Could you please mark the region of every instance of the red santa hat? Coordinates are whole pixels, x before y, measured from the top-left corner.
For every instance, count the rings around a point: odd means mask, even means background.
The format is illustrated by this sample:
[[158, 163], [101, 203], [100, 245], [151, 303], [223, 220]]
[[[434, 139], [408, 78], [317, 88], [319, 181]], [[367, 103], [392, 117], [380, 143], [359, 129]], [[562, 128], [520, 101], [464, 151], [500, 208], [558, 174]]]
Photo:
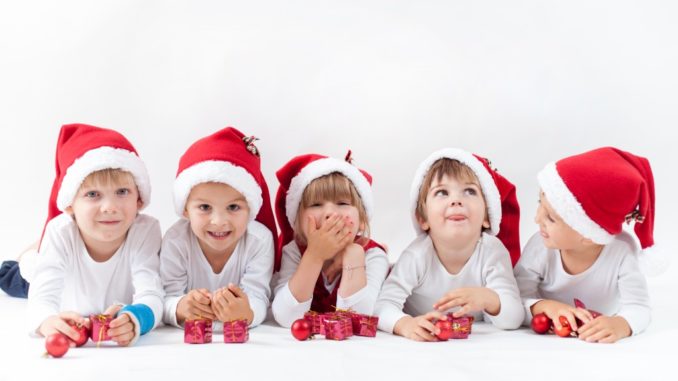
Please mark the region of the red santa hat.
[[255, 138], [246, 136], [238, 130], [232, 127], [227, 127], [192, 144], [180, 159], [179, 165], [173, 189], [175, 210], [179, 216], [183, 216], [187, 199], [193, 187], [201, 183], [214, 182], [226, 184], [243, 194], [250, 210], [250, 221], [255, 220], [263, 224], [271, 231], [274, 241], [277, 236], [277, 231], [271, 205], [268, 187], [261, 171], [260, 155], [258, 149], [254, 144]]
[[654, 244], [653, 234], [655, 199], [653, 174], [648, 159], [611, 147], [604, 147], [549, 163], [538, 175], [539, 184], [550, 204], [566, 223], [583, 236], [599, 244], [609, 244], [622, 230], [622, 223], [635, 221], [634, 230], [643, 250]]
[[[280, 185], [276, 197], [275, 205], [276, 215], [281, 231], [281, 236], [279, 242], [279, 249], [294, 239], [294, 233], [293, 226], [295, 226], [297, 215], [305, 188], [315, 179], [337, 172], [347, 177], [352, 183], [360, 197], [369, 221], [373, 211], [373, 201], [371, 185], [372, 177], [366, 172], [351, 165], [350, 150], [344, 161], [326, 156], [315, 154], [308, 154], [295, 157], [276, 172]], [[276, 256], [275, 271], [280, 269], [280, 258]]]
[[444, 158], [456, 160], [470, 168], [475, 174], [479, 181], [486, 203], [490, 225], [488, 233], [500, 239], [509, 252], [514, 267], [520, 257], [519, 224], [520, 210], [516, 195], [516, 189], [514, 185], [492, 168], [489, 160], [480, 156], [455, 148], [445, 148], [433, 153], [420, 164], [415, 174], [410, 193], [411, 207], [411, 214], [414, 226], [418, 233], [423, 233], [416, 216], [416, 210], [420, 189], [427, 174], [432, 165], [439, 160]]
[[150, 203], [151, 186], [149, 176], [145, 165], [130, 142], [121, 134], [113, 130], [82, 124], [70, 124], [62, 126], [57, 142], [56, 153], [56, 175], [49, 200], [47, 224], [50, 220], [60, 214], [71, 205], [82, 183], [88, 175], [99, 170], [110, 169], [120, 169], [131, 173], [138, 189], [140, 197], [143, 203], [142, 208]]

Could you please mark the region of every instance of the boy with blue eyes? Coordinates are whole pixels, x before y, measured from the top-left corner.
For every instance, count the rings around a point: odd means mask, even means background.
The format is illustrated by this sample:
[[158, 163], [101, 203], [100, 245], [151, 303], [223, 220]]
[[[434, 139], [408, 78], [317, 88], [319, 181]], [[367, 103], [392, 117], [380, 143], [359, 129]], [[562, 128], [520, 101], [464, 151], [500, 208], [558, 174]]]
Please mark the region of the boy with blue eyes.
[[194, 143], [181, 158], [174, 186], [174, 201], [176, 213], [183, 217], [168, 230], [163, 239], [160, 260], [160, 272], [166, 294], [163, 319], [167, 323], [180, 328], [187, 319], [204, 318], [215, 320], [214, 331], [222, 330], [221, 322], [246, 319], [250, 326], [256, 326], [264, 320], [271, 296], [270, 283], [274, 261], [276, 229], [267, 185], [260, 169], [260, 156], [253, 137], [247, 137], [237, 130], [230, 127], [221, 130]]
[[38, 250], [36, 267], [28, 293], [28, 322], [31, 332], [44, 336], [60, 332], [75, 341], [79, 336], [73, 325], [91, 325], [85, 316], [102, 313], [114, 315], [108, 333], [117, 344], [123, 346], [131, 344], [158, 324], [162, 317], [163, 290], [160, 286], [158, 253], [161, 241], [160, 227], [157, 219], [137, 213], [150, 202], [150, 181], [144, 164], [128, 140], [115, 131], [81, 124], [63, 125], [57, 144], [56, 161], [57, 172], [50, 198], [47, 223]]
[[477, 319], [488, 320], [501, 329], [515, 329], [521, 325], [524, 313], [512, 267], [520, 258], [519, 233], [519, 209], [513, 184], [492, 169], [488, 160], [461, 150], [448, 148], [433, 153], [418, 168], [411, 190], [411, 208], [415, 229], [419, 235], [401, 255], [382, 287], [375, 310], [379, 317], [379, 329], [418, 341], [436, 341], [440, 330], [434, 324], [435, 319], [445, 319], [446, 313], [453, 312], [455, 317], [467, 314]]

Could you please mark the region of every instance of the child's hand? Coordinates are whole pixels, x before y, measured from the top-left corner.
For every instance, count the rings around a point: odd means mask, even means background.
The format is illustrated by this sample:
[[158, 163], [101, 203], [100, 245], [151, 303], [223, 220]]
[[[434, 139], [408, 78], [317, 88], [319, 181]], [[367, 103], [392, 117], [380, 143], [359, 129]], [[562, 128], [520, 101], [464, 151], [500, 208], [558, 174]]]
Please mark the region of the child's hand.
[[617, 316], [610, 317], [606, 316], [600, 316], [589, 321], [579, 328], [578, 333], [579, 338], [588, 342], [609, 343], [613, 343], [621, 339], [631, 335], [631, 329], [627, 321], [623, 317]]
[[[38, 329], [38, 333], [43, 336], [46, 337], [52, 334], [59, 332], [65, 335], [74, 341], [77, 341], [79, 337], [79, 332], [70, 326], [73, 324], [88, 325], [89, 321], [77, 313], [72, 311], [65, 311], [67, 312], [62, 312], [57, 315], [51, 316], [44, 320]], [[75, 346], [72, 342], [70, 346]]]
[[448, 292], [433, 305], [433, 308], [439, 311], [445, 311], [453, 307], [462, 306], [459, 310], [453, 313], [453, 317], [459, 317], [471, 312], [484, 311], [493, 316], [495, 316], [500, 312], [501, 306], [500, 300], [496, 292], [486, 287], [471, 287], [467, 288], [459, 288]]
[[320, 228], [316, 227], [316, 222], [313, 216], [309, 216], [304, 233], [306, 235], [308, 244], [307, 251], [323, 260], [327, 260], [332, 258], [354, 240], [354, 235], [351, 228], [351, 223], [347, 218], [334, 214], [327, 219], [321, 222]]
[[216, 317], [212, 308], [211, 303], [212, 296], [208, 290], [204, 289], [195, 289], [190, 291], [184, 296], [180, 300], [177, 305], [176, 314], [178, 323], [181, 324], [187, 319], [204, 318], [214, 320]]
[[559, 320], [559, 316], [564, 316], [567, 320], [572, 330], [578, 332], [578, 328], [575, 317], [580, 319], [585, 324], [594, 318], [588, 310], [574, 307], [570, 305], [553, 300], [542, 300], [531, 306], [531, 311], [533, 316], [542, 313], [552, 320], [555, 329], [558, 330], [562, 327]]
[[435, 335], [440, 333], [438, 328], [432, 322], [433, 319], [444, 320], [448, 317], [437, 311], [433, 311], [423, 315], [421, 315], [416, 317], [406, 316], [400, 319], [394, 327], [394, 333], [412, 340], [419, 341], [439, 341]]
[[252, 322], [254, 313], [250, 307], [249, 300], [247, 294], [238, 287], [230, 283], [227, 288], [222, 288], [215, 292], [212, 301], [212, 306], [218, 319], [225, 322], [235, 320], [246, 319], [249, 325]]
[[[119, 346], [128, 346], [135, 335], [135, 326], [128, 314], [124, 313], [118, 316], [111, 321], [107, 332], [112, 341], [116, 342]], [[123, 306], [117, 304], [109, 307], [104, 313], [106, 315], [115, 316]]]

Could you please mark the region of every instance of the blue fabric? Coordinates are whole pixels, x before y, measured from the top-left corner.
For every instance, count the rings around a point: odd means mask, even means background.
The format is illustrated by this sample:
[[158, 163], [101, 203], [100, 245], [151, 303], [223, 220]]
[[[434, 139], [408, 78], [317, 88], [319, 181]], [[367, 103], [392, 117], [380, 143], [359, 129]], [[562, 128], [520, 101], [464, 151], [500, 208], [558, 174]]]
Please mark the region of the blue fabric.
[[29, 284], [26, 280], [21, 277], [18, 261], [4, 261], [0, 267], [0, 289], [1, 289], [12, 297], [27, 298], [28, 294]]
[[128, 312], [134, 315], [140, 325], [140, 335], [143, 335], [150, 331], [153, 327], [155, 322], [155, 318], [152, 309], [148, 306], [144, 304], [132, 304], [126, 306], [121, 309], [119, 313]]

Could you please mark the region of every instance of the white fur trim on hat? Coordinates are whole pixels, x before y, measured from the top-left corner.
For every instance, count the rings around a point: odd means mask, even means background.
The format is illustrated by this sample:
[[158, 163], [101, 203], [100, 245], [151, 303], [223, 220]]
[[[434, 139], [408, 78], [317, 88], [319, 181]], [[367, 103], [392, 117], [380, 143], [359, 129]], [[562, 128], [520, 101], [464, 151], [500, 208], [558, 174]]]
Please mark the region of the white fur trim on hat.
[[295, 226], [297, 214], [304, 190], [312, 181], [318, 178], [335, 172], [339, 172], [348, 178], [353, 184], [361, 198], [368, 220], [370, 220], [372, 215], [373, 201], [371, 187], [368, 181], [362, 173], [355, 167], [347, 162], [332, 158], [322, 158], [314, 161], [305, 166], [291, 181], [285, 201], [286, 213], [287, 218], [291, 226]]
[[187, 199], [193, 187], [202, 183], [213, 182], [222, 183], [230, 186], [243, 194], [248, 204], [250, 210], [249, 214], [250, 221], [255, 219], [263, 203], [262, 191], [255, 179], [248, 171], [241, 167], [225, 161], [217, 161], [211, 160], [200, 162], [183, 170], [176, 178], [174, 184], [174, 197], [175, 211], [179, 216], [183, 216]]
[[74, 161], [67, 170], [58, 192], [56, 203], [59, 210], [64, 211], [67, 207], [71, 205], [83, 181], [92, 173], [100, 170], [109, 169], [120, 169], [131, 173], [133, 177], [143, 203], [142, 208], [146, 207], [150, 202], [151, 187], [148, 173], [145, 165], [141, 159], [134, 153], [125, 149], [103, 146], [98, 148], [90, 150]]
[[411, 207], [411, 215], [413, 220], [413, 224], [417, 233], [423, 233], [416, 216], [416, 210], [420, 188], [431, 166], [437, 161], [444, 158], [456, 160], [470, 168], [478, 178], [487, 206], [490, 225], [489, 235], [498, 235], [502, 217], [501, 200], [499, 191], [492, 177], [481, 161], [470, 153], [460, 149], [452, 148], [445, 148], [433, 153], [420, 164], [415, 174], [410, 193]]
[[564, 221], [567, 224], [583, 236], [590, 239], [595, 243], [604, 245], [609, 243], [613, 240], [614, 236], [605, 230], [588, 216], [582, 206], [573, 194], [569, 190], [557, 171], [555, 162], [551, 162], [544, 167], [538, 174], [537, 178], [541, 188], [551, 205]]

